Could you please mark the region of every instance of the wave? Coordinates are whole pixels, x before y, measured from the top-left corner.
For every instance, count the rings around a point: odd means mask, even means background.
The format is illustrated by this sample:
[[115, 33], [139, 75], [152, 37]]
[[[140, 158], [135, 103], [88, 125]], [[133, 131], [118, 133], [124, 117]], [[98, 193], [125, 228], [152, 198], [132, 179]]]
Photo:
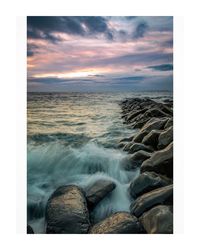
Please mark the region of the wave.
[[48, 198], [53, 191], [61, 185], [74, 184], [84, 188], [86, 188], [100, 179], [108, 179], [113, 181], [116, 185], [115, 190], [96, 207], [92, 213], [93, 221], [97, 222], [101, 219], [106, 217], [114, 211], [128, 211], [130, 203], [130, 198], [127, 190], [129, 182], [138, 175], [138, 169], [134, 172], [128, 172], [123, 169], [123, 160], [127, 155], [126, 153], [119, 150], [104, 148], [104, 147], [93, 142], [89, 142], [78, 148], [63, 145], [59, 142], [52, 143], [48, 143], [37, 146], [30, 146], [28, 154], [28, 220], [30, 221], [43, 218], [46, 203]]

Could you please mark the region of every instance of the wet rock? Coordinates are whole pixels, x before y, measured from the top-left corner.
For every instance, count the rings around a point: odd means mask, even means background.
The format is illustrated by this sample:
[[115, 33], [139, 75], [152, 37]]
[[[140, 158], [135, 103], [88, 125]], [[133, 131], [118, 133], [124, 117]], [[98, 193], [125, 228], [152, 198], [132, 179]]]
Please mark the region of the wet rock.
[[147, 108], [146, 108], [144, 109], [143, 109], [133, 112], [127, 117], [127, 121], [129, 122], [134, 118], [141, 114], [145, 113], [147, 110]]
[[135, 234], [144, 233], [144, 230], [137, 218], [129, 213], [125, 212], [118, 212], [98, 223], [92, 227], [89, 233], [92, 234]]
[[136, 217], [140, 217], [143, 213], [147, 211], [153, 207], [157, 205], [168, 204], [166, 205], [170, 204], [171, 205], [173, 201], [173, 185], [167, 185], [169, 186], [162, 187], [154, 190], [150, 192], [146, 193], [139, 197], [131, 204], [130, 208], [131, 214], [135, 215]]
[[165, 131], [160, 134], [158, 140], [158, 149], [162, 149], [169, 145], [173, 140], [173, 128], [172, 126], [170, 127]]
[[164, 127], [165, 130], [167, 128], [173, 126], [173, 118], [169, 118], [166, 123]]
[[167, 185], [171, 184], [171, 180], [165, 177], [160, 175], [153, 172], [145, 172], [141, 174], [135, 179], [135, 180], [131, 182], [129, 187], [129, 191], [131, 195], [134, 199], [146, 193], [158, 188], [163, 187]]
[[148, 117], [168, 117], [169, 115], [158, 108], [156, 107], [157, 108], [152, 108], [147, 110], [144, 115]]
[[34, 232], [31, 226], [29, 225], [27, 225], [27, 234], [34, 234]]
[[153, 130], [150, 132], [143, 138], [142, 143], [146, 145], [151, 146], [156, 149], [157, 149], [158, 141], [159, 136], [161, 132], [158, 130]]
[[130, 137], [121, 139], [119, 142], [119, 143], [124, 142], [129, 142], [133, 140], [134, 136], [132, 136]]
[[118, 142], [117, 148], [123, 148], [128, 144], [125, 142], [120, 142], [119, 144]]
[[131, 142], [128, 143], [123, 147], [124, 152], [125, 151], [129, 151], [131, 146], [134, 144]]
[[141, 128], [141, 132], [144, 131], [150, 132], [150, 131], [154, 129], [159, 130], [163, 128], [168, 119], [166, 118], [159, 119], [157, 118], [152, 118]]
[[131, 155], [132, 154], [140, 150], [146, 151], [149, 152], [153, 152], [153, 149], [149, 146], [147, 146], [141, 143], [133, 143], [130, 147], [128, 151]]
[[162, 205], [158, 205], [145, 213], [140, 217], [140, 221], [147, 232], [147, 233], [152, 234], [172, 234], [173, 232], [173, 215], [169, 207], [169, 206]]
[[116, 185], [116, 184], [109, 180], [97, 180], [93, 185], [86, 189], [86, 198], [88, 203], [88, 207], [91, 209], [93, 209], [104, 197], [114, 189], [115, 189]]
[[78, 187], [74, 185], [64, 186], [60, 187], [52, 194], [47, 203], [46, 212], [46, 219], [47, 225], [46, 232], [54, 234], [78, 234], [87, 233], [90, 225], [89, 220], [89, 215], [86, 200], [83, 191]]
[[162, 150], [154, 152], [151, 157], [143, 162], [141, 168], [141, 172], [150, 171], [165, 175], [168, 177], [172, 178], [173, 176], [173, 142], [167, 146], [167, 147]]
[[141, 150], [138, 150], [140, 151], [133, 153], [135, 154], [129, 155], [122, 160], [121, 165], [123, 168], [124, 169], [128, 171], [133, 170], [142, 165], [140, 164], [145, 160], [151, 157], [151, 153]]
[[143, 139], [148, 133], [148, 131], [144, 131], [146, 130], [142, 131], [139, 131], [135, 136], [133, 139], [133, 142], [141, 143]]

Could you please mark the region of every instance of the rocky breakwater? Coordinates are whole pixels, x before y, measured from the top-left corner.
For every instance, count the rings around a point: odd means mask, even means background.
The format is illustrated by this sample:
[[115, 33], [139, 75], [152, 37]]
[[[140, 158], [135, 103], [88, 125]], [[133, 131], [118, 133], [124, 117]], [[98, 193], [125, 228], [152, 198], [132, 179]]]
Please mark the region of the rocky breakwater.
[[169, 100], [162, 102], [157, 102], [148, 98], [136, 98], [126, 100], [121, 103], [122, 111], [122, 117], [128, 125], [137, 131], [129, 138], [125, 138], [120, 141], [118, 147], [129, 153], [123, 167], [130, 172], [136, 168], [140, 168], [140, 175], [129, 184], [129, 191], [132, 198], [132, 202], [130, 206], [130, 213], [137, 218], [141, 225], [147, 233], [157, 233], [168, 234], [173, 233], [173, 102]]

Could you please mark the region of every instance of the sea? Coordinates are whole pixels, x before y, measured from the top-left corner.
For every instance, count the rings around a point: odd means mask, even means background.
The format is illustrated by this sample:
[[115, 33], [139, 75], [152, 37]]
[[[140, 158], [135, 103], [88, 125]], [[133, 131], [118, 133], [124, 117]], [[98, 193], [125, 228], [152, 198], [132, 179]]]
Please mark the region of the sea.
[[97, 180], [104, 179], [113, 181], [117, 187], [99, 203], [92, 212], [92, 217], [93, 223], [96, 223], [113, 213], [119, 211], [129, 211], [129, 207], [132, 200], [129, 194], [128, 189], [130, 182], [139, 176], [139, 169], [132, 171], [127, 171], [122, 167], [124, 160], [128, 154], [117, 147], [120, 139], [132, 136], [138, 131], [133, 129], [123, 122], [120, 103], [127, 98], [140, 97], [149, 97], [161, 102], [165, 99], [172, 99], [172, 92], [158, 92], [128, 92], [84, 93], [71, 92], [65, 93], [28, 93], [27, 96], [27, 223], [33, 227], [35, 233], [45, 233], [45, 209], [47, 201], [50, 196], [59, 186], [73, 184], [80, 186], [84, 189], [94, 184]]

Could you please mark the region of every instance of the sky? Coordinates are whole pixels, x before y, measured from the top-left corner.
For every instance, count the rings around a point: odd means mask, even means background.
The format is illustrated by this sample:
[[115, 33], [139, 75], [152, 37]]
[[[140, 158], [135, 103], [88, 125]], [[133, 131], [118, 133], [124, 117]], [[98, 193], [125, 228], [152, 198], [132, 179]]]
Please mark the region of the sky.
[[173, 87], [173, 17], [167, 16], [160, 17], [124, 16], [119, 17], [115, 16], [106, 17], [102, 16], [29, 16], [27, 19], [27, 81], [29, 92], [40, 92], [44, 91], [51, 92], [78, 91], [92, 92], [101, 91], [146, 91], [167, 90], [172, 91]]

